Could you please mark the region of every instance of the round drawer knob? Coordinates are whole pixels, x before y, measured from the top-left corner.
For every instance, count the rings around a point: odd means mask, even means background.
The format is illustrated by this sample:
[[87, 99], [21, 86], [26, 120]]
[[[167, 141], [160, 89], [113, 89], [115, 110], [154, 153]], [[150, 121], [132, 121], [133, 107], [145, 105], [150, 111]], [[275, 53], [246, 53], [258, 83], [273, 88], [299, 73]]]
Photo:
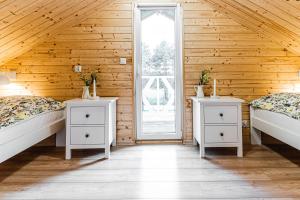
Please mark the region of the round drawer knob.
[[223, 137], [224, 135], [224, 133], [220, 133], [220, 136]]
[[90, 135], [87, 133], [85, 135], [86, 138], [89, 138]]
[[222, 117], [224, 116], [223, 113], [219, 113], [219, 116]]
[[91, 116], [88, 114], [86, 114], [85, 117], [88, 118]]

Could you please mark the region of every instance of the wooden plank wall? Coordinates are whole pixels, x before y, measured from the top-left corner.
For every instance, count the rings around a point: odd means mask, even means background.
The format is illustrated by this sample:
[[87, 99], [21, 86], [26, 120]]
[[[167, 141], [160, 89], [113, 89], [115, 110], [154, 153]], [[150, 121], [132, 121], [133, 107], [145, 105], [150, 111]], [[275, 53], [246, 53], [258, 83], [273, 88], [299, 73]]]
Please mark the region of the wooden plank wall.
[[[85, 20], [72, 27], [68, 27], [52, 40], [44, 42], [26, 53], [2, 66], [2, 70], [17, 70], [17, 76], [16, 87], [27, 90], [33, 94], [51, 96], [58, 99], [68, 99], [81, 96], [82, 83], [79, 79], [78, 75], [72, 72], [72, 66], [78, 63], [84, 66], [84, 71], [97, 71], [99, 76], [98, 89], [99, 96], [119, 96], [117, 122], [118, 145], [135, 144], [134, 119], [134, 91], [133, 83], [134, 79], [132, 59], [133, 53], [132, 0], [120, 0], [113, 5], [106, 7], [91, 15]], [[184, 142], [190, 142], [192, 138], [191, 102], [188, 97], [195, 95], [193, 87], [197, 82], [201, 70], [210, 69], [213, 77], [218, 79], [218, 95], [231, 95], [245, 99], [247, 102], [258, 97], [269, 93], [285, 91], [295, 91], [300, 88], [298, 74], [300, 63], [299, 57], [259, 33], [254, 32], [231, 19], [203, 0], [187, 0], [182, 2], [184, 19], [184, 85], [185, 113]], [[243, 105], [243, 119], [249, 120], [249, 110], [247, 104]], [[127, 57], [127, 65], [118, 65], [119, 57]], [[206, 94], [210, 94], [212, 88], [206, 87]], [[248, 130], [244, 129], [245, 138], [248, 138]], [[8, 92], [2, 88], [1, 93]]]
[[[247, 100], [243, 107], [243, 120], [249, 120], [249, 108], [247, 103], [252, 100], [268, 93], [293, 91], [297, 91], [297, 87], [299, 83], [299, 78], [297, 73], [300, 68], [299, 61], [299, 57], [279, 45], [260, 33], [254, 32], [231, 19], [220, 10], [210, 4], [195, 1], [191, 3], [184, 4], [184, 17], [185, 67], [184, 65], [185, 73], [186, 123], [185, 132], [186, 140], [192, 140], [192, 123], [191, 102], [187, 98], [194, 93], [193, 85], [197, 83], [201, 70], [209, 68], [212, 72], [212, 77], [218, 79], [218, 95], [231, 95]], [[249, 143], [249, 129], [244, 129], [245, 142]], [[211, 92], [211, 88], [207, 87], [206, 92], [208, 96]]]
[[[97, 93], [101, 96], [117, 96], [120, 98], [118, 102], [117, 116], [118, 144], [133, 144], [135, 141], [134, 129], [133, 98], [133, 76], [132, 53], [132, 2], [125, 0], [100, 10], [85, 20], [72, 27], [68, 27], [61, 33], [55, 36], [54, 40], [44, 42], [28, 52], [6, 64], [3, 68], [17, 71], [17, 84], [16, 88], [20, 88], [20, 93], [25, 88], [26, 92], [36, 95], [44, 95], [53, 97], [62, 100], [78, 97], [81, 95], [83, 84], [78, 75], [72, 71], [74, 65], [80, 63], [83, 67], [84, 72], [97, 71], [99, 80]], [[119, 65], [119, 57], [127, 57], [127, 65]]]

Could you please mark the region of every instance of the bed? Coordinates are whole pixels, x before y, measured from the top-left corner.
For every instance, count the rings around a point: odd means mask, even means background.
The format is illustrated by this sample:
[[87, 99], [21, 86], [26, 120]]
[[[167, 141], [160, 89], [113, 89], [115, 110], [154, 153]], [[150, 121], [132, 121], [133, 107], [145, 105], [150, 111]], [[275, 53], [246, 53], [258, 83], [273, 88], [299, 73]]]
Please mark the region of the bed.
[[253, 144], [262, 145], [261, 136], [262, 132], [271, 136], [299, 150], [300, 150], [300, 95], [291, 93], [280, 93], [278, 94], [274, 94], [262, 97], [262, 98], [252, 101], [250, 105], [250, 120], [251, 142]]
[[14, 96], [10, 97], [0, 97], [0, 146], [0, 163], [8, 159], [54, 134], [59, 132], [65, 127], [64, 118], [64, 107], [63, 103], [54, 100], [50, 98], [29, 96]]

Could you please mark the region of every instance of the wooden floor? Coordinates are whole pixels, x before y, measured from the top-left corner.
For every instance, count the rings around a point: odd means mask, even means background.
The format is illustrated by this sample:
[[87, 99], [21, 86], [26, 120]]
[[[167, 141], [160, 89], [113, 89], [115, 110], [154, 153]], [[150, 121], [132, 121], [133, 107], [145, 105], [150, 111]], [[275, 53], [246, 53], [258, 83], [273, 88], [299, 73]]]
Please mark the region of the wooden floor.
[[97, 151], [78, 151], [74, 153], [75, 158], [68, 161], [64, 160], [64, 149], [38, 147], [31, 149], [0, 165], [0, 198], [5, 199], [189, 199], [226, 198], [231, 199], [240, 198], [244, 199], [263, 198], [300, 198], [300, 152], [293, 149], [279, 148], [271, 150], [265, 147], [245, 147], [245, 158], [238, 158], [234, 156], [234, 150], [214, 149], [208, 151], [208, 159], [199, 159], [198, 147], [181, 145], [139, 145], [114, 149], [110, 160], [98, 160], [104, 153]]

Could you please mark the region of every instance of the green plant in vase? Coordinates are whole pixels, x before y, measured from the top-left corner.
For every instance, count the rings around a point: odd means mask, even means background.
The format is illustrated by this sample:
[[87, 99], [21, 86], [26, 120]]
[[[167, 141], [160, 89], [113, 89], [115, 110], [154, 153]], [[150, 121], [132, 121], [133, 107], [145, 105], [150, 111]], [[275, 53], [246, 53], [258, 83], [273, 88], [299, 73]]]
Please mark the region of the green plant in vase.
[[194, 87], [196, 93], [198, 98], [203, 98], [204, 96], [203, 87], [209, 83], [210, 77], [210, 71], [208, 70], [204, 70], [202, 71], [201, 71], [199, 79], [199, 84], [195, 86]]
[[208, 70], [203, 70], [200, 75], [199, 84], [200, 85], [207, 85], [209, 82], [210, 78], [209, 74], [210, 76], [210, 71]]
[[80, 75], [80, 79], [84, 82], [85, 86], [89, 87], [91, 85], [92, 81], [91, 79], [88, 79], [86, 75], [82, 73]]
[[80, 75], [80, 80], [82, 80], [83, 81], [85, 86], [83, 88], [82, 99], [88, 99], [90, 96], [89, 92], [89, 88], [92, 82], [92, 79], [88, 78], [87, 79], [87, 75], [82, 73]]

